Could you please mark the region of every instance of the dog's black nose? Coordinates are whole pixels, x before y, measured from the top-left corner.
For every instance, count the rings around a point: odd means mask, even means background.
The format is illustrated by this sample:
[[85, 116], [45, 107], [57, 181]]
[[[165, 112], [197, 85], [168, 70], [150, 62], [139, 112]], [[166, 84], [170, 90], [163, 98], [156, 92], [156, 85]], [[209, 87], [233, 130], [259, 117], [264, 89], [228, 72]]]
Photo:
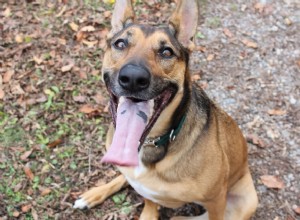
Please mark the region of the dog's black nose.
[[119, 77], [118, 79], [119, 83], [122, 87], [123, 88], [132, 92], [137, 92], [142, 90], [148, 88], [150, 84], [150, 80], [151, 76], [149, 72], [144, 68], [143, 67], [130, 64], [128, 64], [121, 69], [119, 73]]

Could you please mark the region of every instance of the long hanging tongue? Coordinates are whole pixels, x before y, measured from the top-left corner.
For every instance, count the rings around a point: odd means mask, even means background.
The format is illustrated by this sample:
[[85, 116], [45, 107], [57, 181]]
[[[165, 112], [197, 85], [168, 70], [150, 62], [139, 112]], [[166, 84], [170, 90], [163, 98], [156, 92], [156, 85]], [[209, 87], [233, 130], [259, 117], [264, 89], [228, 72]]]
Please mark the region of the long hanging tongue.
[[149, 102], [134, 102], [129, 99], [125, 98], [124, 102], [119, 104], [117, 111], [116, 129], [113, 138], [112, 143], [108, 151], [104, 156], [101, 161], [102, 162], [110, 163], [121, 166], [137, 166], [139, 162], [138, 157], [138, 153], [139, 141], [145, 128], [147, 124], [148, 118], [150, 114], [150, 109]]

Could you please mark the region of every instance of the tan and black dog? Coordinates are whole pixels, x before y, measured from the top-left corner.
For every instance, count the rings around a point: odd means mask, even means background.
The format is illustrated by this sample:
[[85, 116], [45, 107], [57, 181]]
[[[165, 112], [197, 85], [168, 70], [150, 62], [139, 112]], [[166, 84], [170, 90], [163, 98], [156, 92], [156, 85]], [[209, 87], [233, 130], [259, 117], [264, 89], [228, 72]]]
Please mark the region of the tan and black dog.
[[106, 146], [108, 151], [101, 161], [117, 165], [122, 174], [106, 185], [96, 187], [86, 192], [75, 203], [74, 208], [90, 208], [100, 203], [129, 183], [137, 192], [145, 198], [145, 204], [140, 219], [145, 220], [158, 219], [158, 206], [162, 206], [174, 208], [179, 207], [187, 203], [195, 203], [200, 204], [208, 211], [204, 214], [196, 217], [174, 217], [174, 219], [245, 220], [250, 218], [256, 209], [258, 201], [256, 193], [248, 166], [246, 142], [239, 128], [232, 118], [213, 103], [207, 96], [201, 88], [191, 82], [191, 77], [188, 69], [189, 55], [194, 48], [193, 38], [196, 31], [198, 16], [197, 0], [186, 0], [178, 1], [177, 7], [166, 26], [153, 26], [134, 23], [134, 11], [130, 0], [117, 0], [112, 19], [112, 29], [108, 37], [102, 72], [103, 76], [111, 101], [111, 112], [113, 121], [108, 132]]

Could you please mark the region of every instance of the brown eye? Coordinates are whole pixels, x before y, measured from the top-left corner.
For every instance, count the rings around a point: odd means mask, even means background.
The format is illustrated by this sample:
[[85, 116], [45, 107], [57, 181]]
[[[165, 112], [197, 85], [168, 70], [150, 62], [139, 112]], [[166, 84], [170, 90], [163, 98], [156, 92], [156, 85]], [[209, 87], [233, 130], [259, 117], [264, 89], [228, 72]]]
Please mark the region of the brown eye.
[[128, 42], [124, 39], [118, 39], [117, 42], [116, 40], [114, 44], [113, 44], [116, 49], [121, 50], [125, 49], [128, 45]]
[[174, 56], [174, 52], [173, 51], [170, 47], [166, 47], [166, 48], [161, 49], [160, 54], [163, 58], [170, 58]]

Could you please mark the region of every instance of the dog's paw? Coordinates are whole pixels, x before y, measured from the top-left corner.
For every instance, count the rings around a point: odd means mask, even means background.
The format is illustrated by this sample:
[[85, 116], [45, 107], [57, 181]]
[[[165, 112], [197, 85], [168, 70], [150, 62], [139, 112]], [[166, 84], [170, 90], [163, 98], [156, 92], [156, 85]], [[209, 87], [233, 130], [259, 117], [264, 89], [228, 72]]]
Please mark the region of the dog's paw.
[[76, 209], [82, 209], [89, 208], [88, 204], [85, 200], [84, 198], [79, 198], [81, 199], [77, 199], [74, 204], [73, 208]]

